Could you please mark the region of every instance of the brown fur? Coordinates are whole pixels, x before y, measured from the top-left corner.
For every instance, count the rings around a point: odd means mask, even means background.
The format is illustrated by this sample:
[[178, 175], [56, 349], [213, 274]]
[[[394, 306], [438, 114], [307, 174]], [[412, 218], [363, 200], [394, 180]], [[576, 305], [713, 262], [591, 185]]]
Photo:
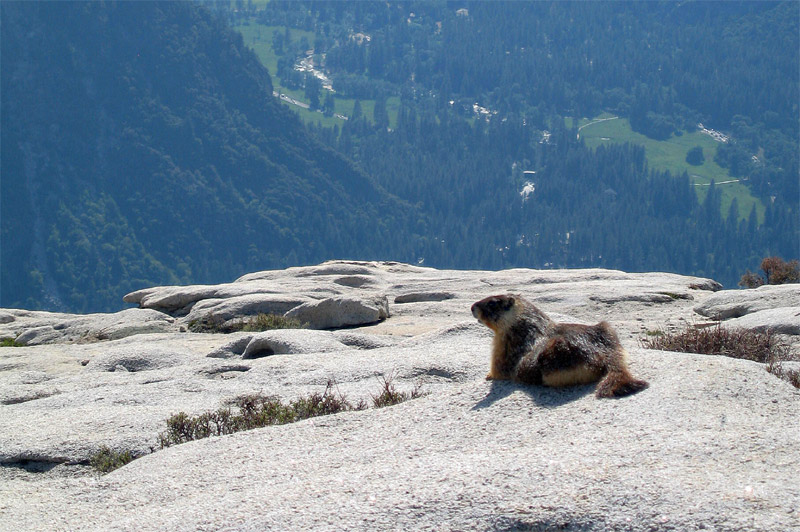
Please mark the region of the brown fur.
[[600, 381], [596, 389], [596, 397], [619, 397], [635, 393], [646, 388], [648, 383], [633, 377], [628, 370], [625, 360], [625, 353], [614, 330], [605, 321], [591, 326], [586, 325], [556, 323], [531, 303], [519, 295], [498, 295], [483, 299], [472, 306], [472, 315], [495, 332], [493, 343], [490, 368], [487, 379], [512, 380], [519, 382], [556, 387], [584, 384]]

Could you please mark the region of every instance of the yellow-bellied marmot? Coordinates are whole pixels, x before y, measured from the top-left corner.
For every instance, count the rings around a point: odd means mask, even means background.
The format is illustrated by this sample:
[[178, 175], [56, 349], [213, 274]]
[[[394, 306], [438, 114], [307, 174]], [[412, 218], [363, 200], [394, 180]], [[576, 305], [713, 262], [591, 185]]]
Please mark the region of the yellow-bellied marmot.
[[472, 313], [481, 322], [495, 332], [490, 369], [486, 379], [506, 379], [526, 383], [556, 387], [591, 383], [600, 380], [596, 390], [596, 397], [619, 397], [638, 392], [648, 386], [647, 382], [634, 378], [627, 369], [625, 353], [614, 330], [605, 322], [591, 325], [556, 323], [530, 302], [518, 295], [495, 295], [472, 304]]

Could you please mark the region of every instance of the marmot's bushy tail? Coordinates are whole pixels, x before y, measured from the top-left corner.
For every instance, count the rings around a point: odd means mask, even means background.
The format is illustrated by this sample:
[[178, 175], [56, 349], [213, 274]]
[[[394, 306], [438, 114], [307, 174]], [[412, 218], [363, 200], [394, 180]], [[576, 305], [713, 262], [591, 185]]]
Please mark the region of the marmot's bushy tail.
[[622, 397], [636, 393], [648, 387], [648, 382], [636, 378], [629, 372], [626, 361], [627, 354], [620, 344], [616, 333], [607, 322], [601, 322], [596, 327], [603, 332], [603, 337], [609, 339], [605, 341], [606, 349], [601, 356], [605, 362], [607, 371], [596, 387], [595, 395], [599, 398], [607, 398]]
[[595, 393], [598, 398], [606, 398], [621, 397], [638, 392], [648, 387], [648, 383], [646, 381], [634, 378], [627, 370], [610, 370], [598, 384]]

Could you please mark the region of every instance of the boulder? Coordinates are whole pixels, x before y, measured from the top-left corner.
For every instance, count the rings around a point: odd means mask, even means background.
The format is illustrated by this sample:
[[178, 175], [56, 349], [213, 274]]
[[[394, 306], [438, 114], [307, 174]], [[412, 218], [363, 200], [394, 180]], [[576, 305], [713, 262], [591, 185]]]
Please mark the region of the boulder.
[[402, 294], [395, 297], [394, 303], [399, 304], [421, 302], [437, 302], [453, 298], [456, 296], [452, 293], [440, 292], [412, 292], [410, 293]]
[[772, 309], [761, 310], [747, 314], [739, 318], [731, 319], [725, 322], [725, 327], [735, 327], [751, 329], [761, 332], [769, 330], [775, 333], [789, 335], [800, 335], [800, 306], [794, 306], [792, 307], [784, 307]]
[[738, 318], [757, 311], [785, 307], [796, 307], [800, 301], [800, 284], [786, 284], [784, 285], [766, 285], [754, 289], [732, 290], [721, 291], [708, 298], [694, 309], [697, 313], [715, 320], [726, 320], [732, 318]]
[[284, 317], [298, 320], [312, 329], [327, 329], [351, 326], [370, 324], [386, 319], [389, 315], [388, 299], [384, 296], [360, 299], [343, 297], [339, 298], [327, 298], [319, 301], [304, 303], [287, 312]]
[[218, 286], [197, 285], [195, 286], [180, 286], [158, 287], [140, 290], [127, 294], [123, 298], [124, 302], [137, 304], [142, 308], [154, 309], [172, 314], [183, 310], [200, 300], [217, 297]]
[[258, 313], [283, 315], [290, 310], [311, 300], [307, 297], [296, 297], [288, 295], [256, 293], [226, 298], [211, 298], [197, 302], [183, 321], [188, 324], [195, 320], [201, 320], [212, 316], [221, 323], [229, 323], [248, 318], [260, 314]]

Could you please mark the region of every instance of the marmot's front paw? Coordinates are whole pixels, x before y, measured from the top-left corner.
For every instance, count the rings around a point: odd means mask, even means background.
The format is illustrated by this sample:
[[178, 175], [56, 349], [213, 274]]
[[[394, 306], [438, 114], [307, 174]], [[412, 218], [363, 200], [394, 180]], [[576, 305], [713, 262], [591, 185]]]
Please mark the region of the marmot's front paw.
[[486, 377], [485, 375], [485, 380], [489, 381], [490, 380], [494, 380], [494, 378], [492, 374], [491, 373], [487, 373]]

